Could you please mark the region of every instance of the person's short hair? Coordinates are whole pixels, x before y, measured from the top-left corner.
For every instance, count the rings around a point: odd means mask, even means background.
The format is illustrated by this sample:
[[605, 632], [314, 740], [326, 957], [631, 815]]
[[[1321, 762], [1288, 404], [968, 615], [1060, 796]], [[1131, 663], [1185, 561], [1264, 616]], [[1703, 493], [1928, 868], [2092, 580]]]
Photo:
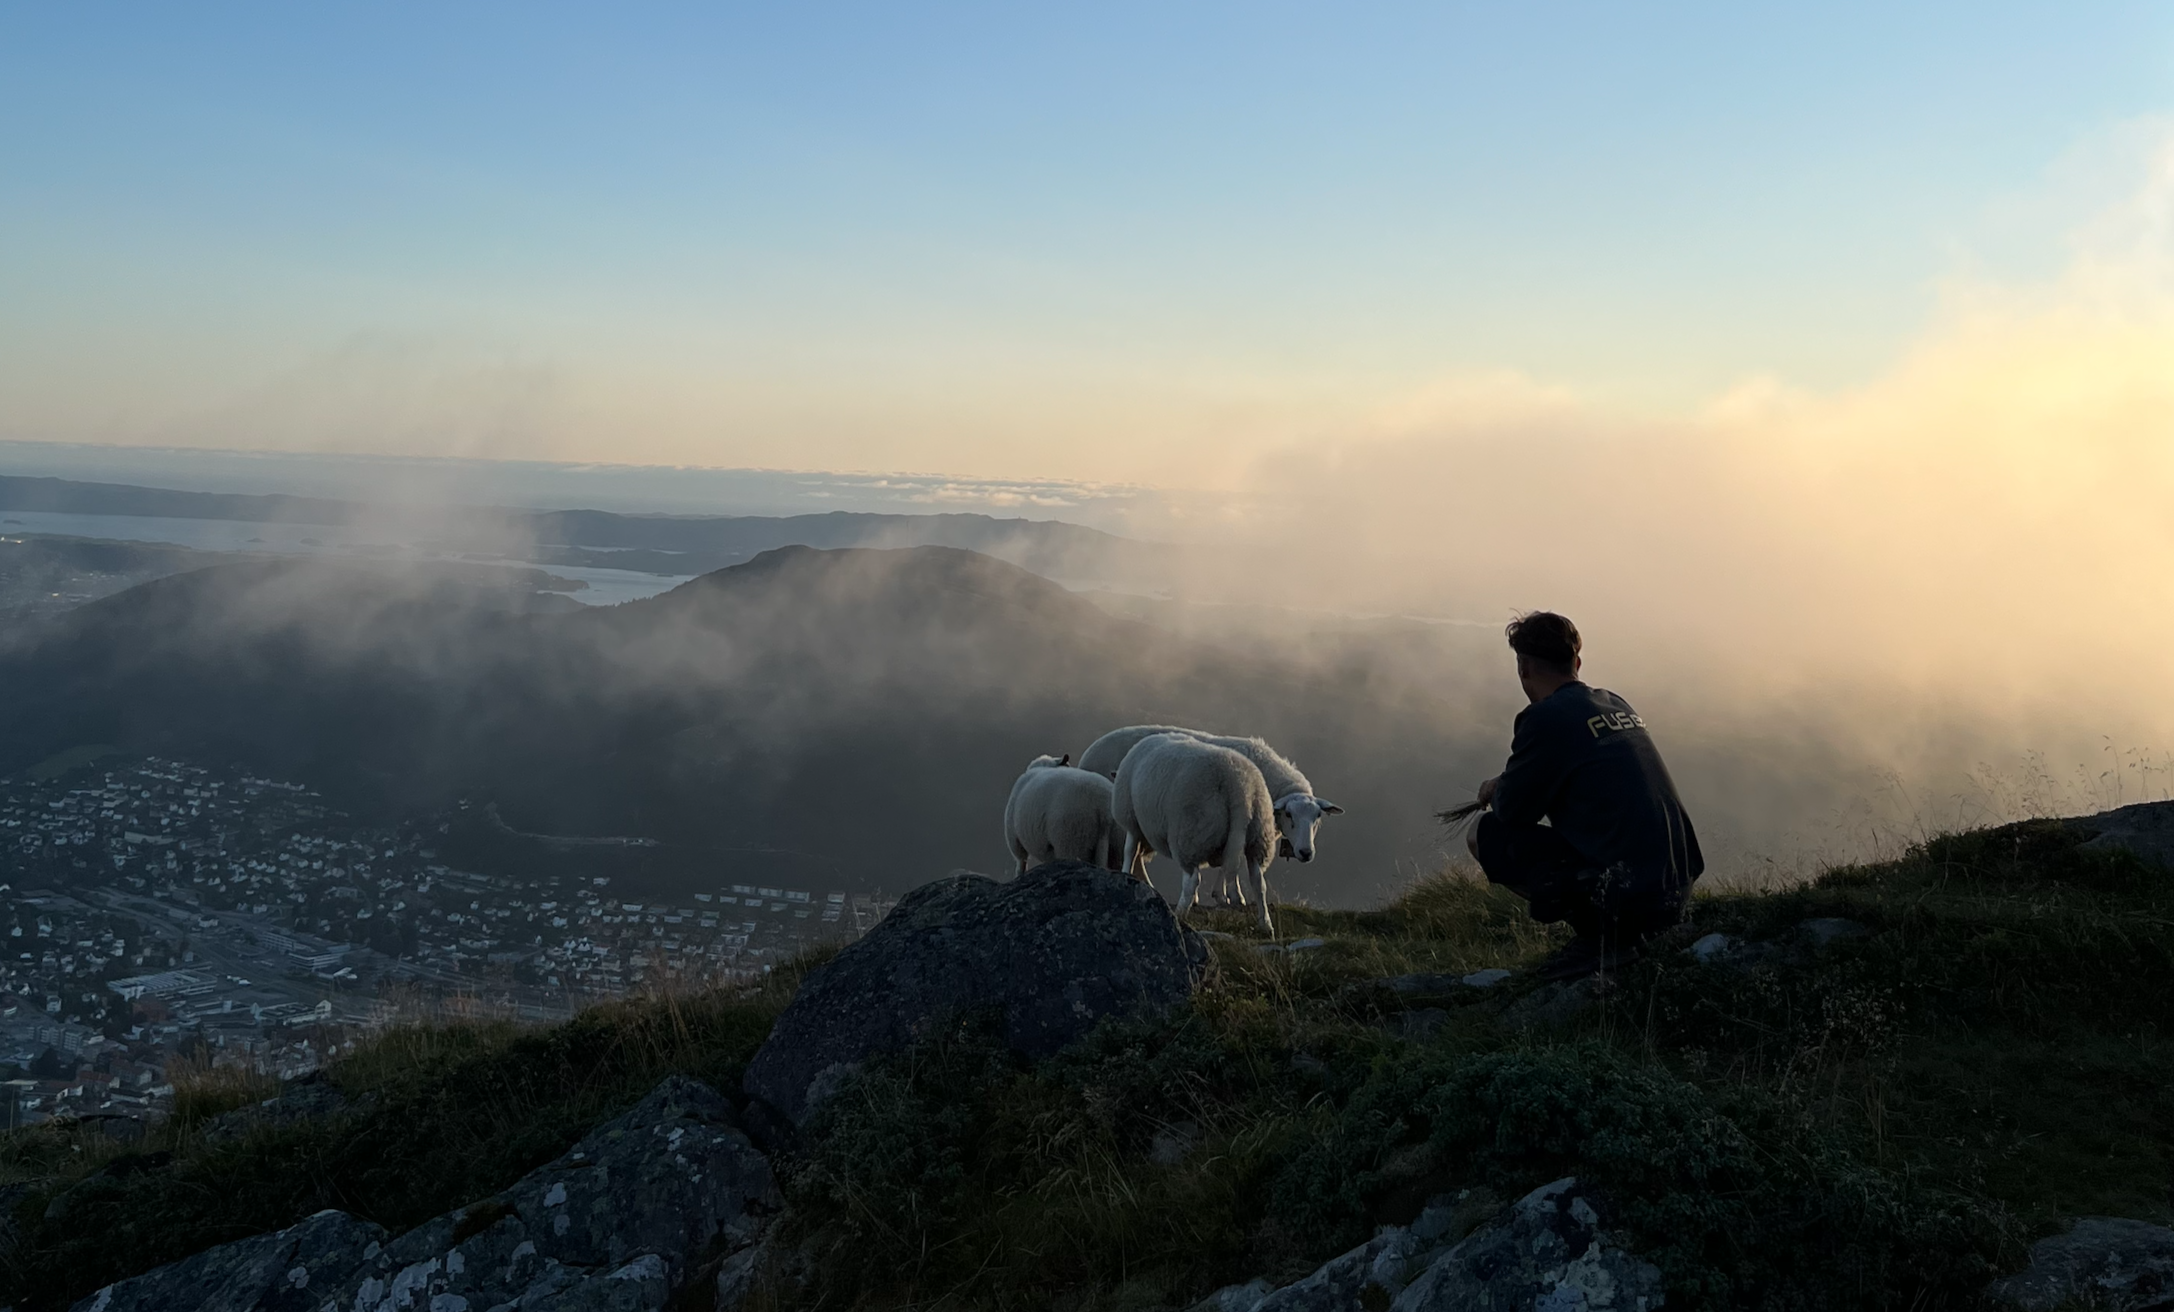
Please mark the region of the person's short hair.
[[1573, 672], [1582, 646], [1581, 637], [1575, 625], [1566, 617], [1552, 612], [1534, 611], [1516, 617], [1506, 627], [1505, 634], [1512, 650], [1532, 661], [1564, 673]]

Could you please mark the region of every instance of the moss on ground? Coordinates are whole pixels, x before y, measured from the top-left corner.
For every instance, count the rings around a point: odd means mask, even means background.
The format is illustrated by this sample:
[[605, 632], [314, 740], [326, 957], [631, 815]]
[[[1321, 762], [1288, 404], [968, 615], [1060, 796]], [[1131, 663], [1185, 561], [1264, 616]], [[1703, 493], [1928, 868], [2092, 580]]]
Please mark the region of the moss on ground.
[[[2079, 1213], [2174, 1219], [2174, 875], [2086, 847], [2073, 826], [2040, 821], [1933, 840], [1894, 862], [1838, 869], [1799, 889], [1698, 898], [1691, 922], [1589, 1009], [1549, 1026], [1515, 1023], [1541, 1000], [1529, 980], [1417, 999], [1378, 986], [1381, 977], [1529, 964], [1551, 945], [1512, 897], [1454, 877], [1430, 878], [1375, 912], [1281, 911], [1283, 936], [1326, 939], [1311, 952], [1259, 951], [1241, 914], [1210, 914], [1218, 969], [1191, 1009], [1153, 1022], [1109, 1026], [1049, 1062], [1021, 1063], [968, 1024], [870, 1068], [823, 1110], [801, 1159], [782, 1163], [791, 1205], [779, 1250], [803, 1278], [765, 1296], [781, 1307], [1182, 1307], [1219, 1284], [1262, 1274], [1288, 1279], [1446, 1189], [1493, 1201], [1574, 1172], [1612, 1198], [1622, 1225], [1669, 1275], [1672, 1307], [1970, 1307], [1991, 1273], [2018, 1264], [2026, 1240]], [[397, 1229], [505, 1186], [675, 1070], [732, 1087], [790, 986], [759, 995], [628, 1002], [546, 1029], [458, 1025], [393, 1032], [332, 1071], [348, 1108], [227, 1137], [205, 1134], [208, 1116], [260, 1090], [204, 1088], [147, 1153], [47, 1129], [0, 1140], [0, 1169], [26, 1182], [14, 1206], [20, 1232], [0, 1295], [29, 1312], [189, 1251], [337, 1205]], [[1702, 964], [1678, 948], [1711, 931], [1756, 945], [1731, 961]], [[1852, 919], [1873, 932], [1814, 948], [1798, 927], [1822, 916]]]

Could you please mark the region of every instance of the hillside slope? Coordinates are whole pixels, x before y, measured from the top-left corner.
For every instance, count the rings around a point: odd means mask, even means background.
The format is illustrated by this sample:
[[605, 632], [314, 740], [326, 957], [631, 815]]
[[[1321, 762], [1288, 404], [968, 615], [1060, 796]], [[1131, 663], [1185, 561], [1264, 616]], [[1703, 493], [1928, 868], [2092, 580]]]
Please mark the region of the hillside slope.
[[[1790, 892], [1697, 898], [1685, 927], [1599, 996], [1517, 975], [1485, 989], [1460, 982], [1468, 971], [1531, 965], [1549, 945], [1507, 892], [1453, 878], [1430, 879], [1371, 912], [1289, 911], [1290, 928], [1326, 941], [1312, 951], [1260, 951], [1242, 914], [1221, 917], [1216, 971], [1199, 996], [1162, 1020], [1109, 1026], [1047, 1061], [1024, 1061], [965, 1026], [863, 1070], [780, 1169], [789, 1201], [771, 1246], [778, 1282], [764, 1308], [1186, 1308], [1218, 1286], [1262, 1276], [1282, 1284], [1444, 1193], [1459, 1200], [1468, 1228], [1535, 1185], [1573, 1174], [1619, 1212], [1618, 1238], [1662, 1268], [1670, 1309], [1975, 1309], [1989, 1280], [2024, 1264], [2026, 1241], [2088, 1214], [2174, 1222], [2174, 996], [2174, 870], [2091, 845], [2103, 818], [2029, 823], [1931, 840], [1892, 863], [1836, 869]], [[676, 1071], [732, 1092], [797, 980], [788, 969], [757, 990], [612, 1003], [558, 1027], [444, 1026], [393, 1031], [219, 1135], [204, 1118], [269, 1090], [196, 1083], [154, 1142], [129, 1148], [82, 1124], [0, 1135], [0, 1177], [16, 1228], [0, 1238], [0, 1296], [31, 1312], [56, 1312], [108, 1281], [335, 1206], [398, 1232], [506, 1187]]]
[[1483, 762], [1444, 758], [1446, 704], [1350, 670], [1307, 670], [1200, 644], [1110, 614], [1038, 576], [984, 556], [948, 548], [823, 551], [789, 547], [624, 607], [557, 614], [484, 572], [293, 561], [247, 562], [159, 580], [16, 634], [0, 652], [0, 773], [85, 743], [235, 762], [312, 783], [338, 804], [375, 814], [416, 814], [465, 798], [494, 803], [513, 830], [560, 835], [639, 835], [661, 840], [649, 874], [663, 881], [747, 877], [861, 887], [896, 880], [895, 852], [915, 851], [931, 875], [951, 866], [992, 869], [1003, 859], [998, 819], [1012, 777], [1036, 753], [1078, 751], [1106, 727], [1159, 719], [1266, 735], [1283, 746], [1351, 814], [1336, 821], [1314, 866], [1283, 868], [1283, 890], [1346, 903], [1374, 896], [1434, 853], [1431, 814], [1454, 779], [1479, 776]]

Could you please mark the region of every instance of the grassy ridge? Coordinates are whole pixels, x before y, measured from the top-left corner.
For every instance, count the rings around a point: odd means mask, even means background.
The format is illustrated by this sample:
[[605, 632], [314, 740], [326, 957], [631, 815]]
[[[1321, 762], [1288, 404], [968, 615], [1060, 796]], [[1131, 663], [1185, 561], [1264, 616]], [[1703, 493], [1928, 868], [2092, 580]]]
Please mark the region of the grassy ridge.
[[[1574, 1014], [1527, 982], [1414, 1000], [1373, 984], [1380, 977], [1520, 964], [1549, 946], [1512, 897], [1453, 877], [1427, 880], [1376, 912], [1282, 911], [1284, 933], [1328, 940], [1308, 953], [1259, 952], [1238, 916], [1216, 917], [1218, 971], [1191, 1009], [1153, 1022], [1111, 1027], [1044, 1063], [1018, 1062], [968, 1023], [867, 1071], [822, 1112], [803, 1158], [783, 1164], [791, 1207], [778, 1244], [772, 1307], [1170, 1307], [1253, 1274], [1291, 1277], [1443, 1191], [1465, 1191], [1472, 1224], [1533, 1183], [1576, 1172], [1614, 1201], [1620, 1223], [1670, 1277], [1672, 1307], [1969, 1307], [1991, 1273], [2017, 1265], [2026, 1239], [2080, 1213], [2174, 1221], [2174, 877], [2122, 855], [2087, 851], [2073, 826], [2037, 822], [1934, 840], [1891, 863], [1838, 869], [1790, 893], [1702, 897], [1671, 948], [1716, 931], [1751, 945], [1713, 965], [1665, 949]], [[346, 1110], [264, 1125], [240, 1138], [206, 1136], [205, 1115], [252, 1091], [206, 1089], [165, 1134], [166, 1162], [47, 1130], [0, 1141], [0, 1166], [25, 1181], [2, 1296], [24, 1309], [53, 1308], [114, 1276], [336, 1205], [399, 1229], [507, 1184], [676, 1069], [730, 1088], [791, 988], [789, 979], [757, 997], [630, 1001], [546, 1030], [442, 1026], [393, 1033], [332, 1072]], [[1815, 947], [1799, 926], [1821, 916], [1848, 918], [1871, 932]]]
[[0, 1176], [24, 1182], [11, 1193], [15, 1240], [0, 1251], [0, 1299], [22, 1309], [60, 1308], [118, 1278], [335, 1207], [400, 1231], [499, 1189], [562, 1153], [588, 1129], [631, 1105], [667, 1074], [678, 1072], [731, 1088], [798, 980], [791, 975], [750, 996], [705, 995], [632, 1001], [592, 1008], [566, 1024], [539, 1029], [495, 1023], [425, 1025], [390, 1031], [333, 1067], [317, 1107], [300, 1116], [243, 1112], [271, 1089], [221, 1071], [178, 1082], [176, 1115], [144, 1144], [123, 1149], [93, 1130], [37, 1129], [0, 1136]]

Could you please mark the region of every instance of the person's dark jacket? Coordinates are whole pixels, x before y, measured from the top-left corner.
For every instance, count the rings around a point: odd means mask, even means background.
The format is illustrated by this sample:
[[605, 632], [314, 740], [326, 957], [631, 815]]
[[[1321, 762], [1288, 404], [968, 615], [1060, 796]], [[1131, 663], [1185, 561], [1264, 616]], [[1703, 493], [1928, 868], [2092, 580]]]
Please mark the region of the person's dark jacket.
[[1500, 777], [1491, 805], [1501, 821], [1516, 826], [1537, 825], [1542, 818], [1598, 871], [1613, 868], [1626, 891], [1682, 897], [1705, 867], [1695, 832], [1642, 718], [1616, 694], [1574, 680], [1520, 712], [1515, 721], [1511, 757]]

